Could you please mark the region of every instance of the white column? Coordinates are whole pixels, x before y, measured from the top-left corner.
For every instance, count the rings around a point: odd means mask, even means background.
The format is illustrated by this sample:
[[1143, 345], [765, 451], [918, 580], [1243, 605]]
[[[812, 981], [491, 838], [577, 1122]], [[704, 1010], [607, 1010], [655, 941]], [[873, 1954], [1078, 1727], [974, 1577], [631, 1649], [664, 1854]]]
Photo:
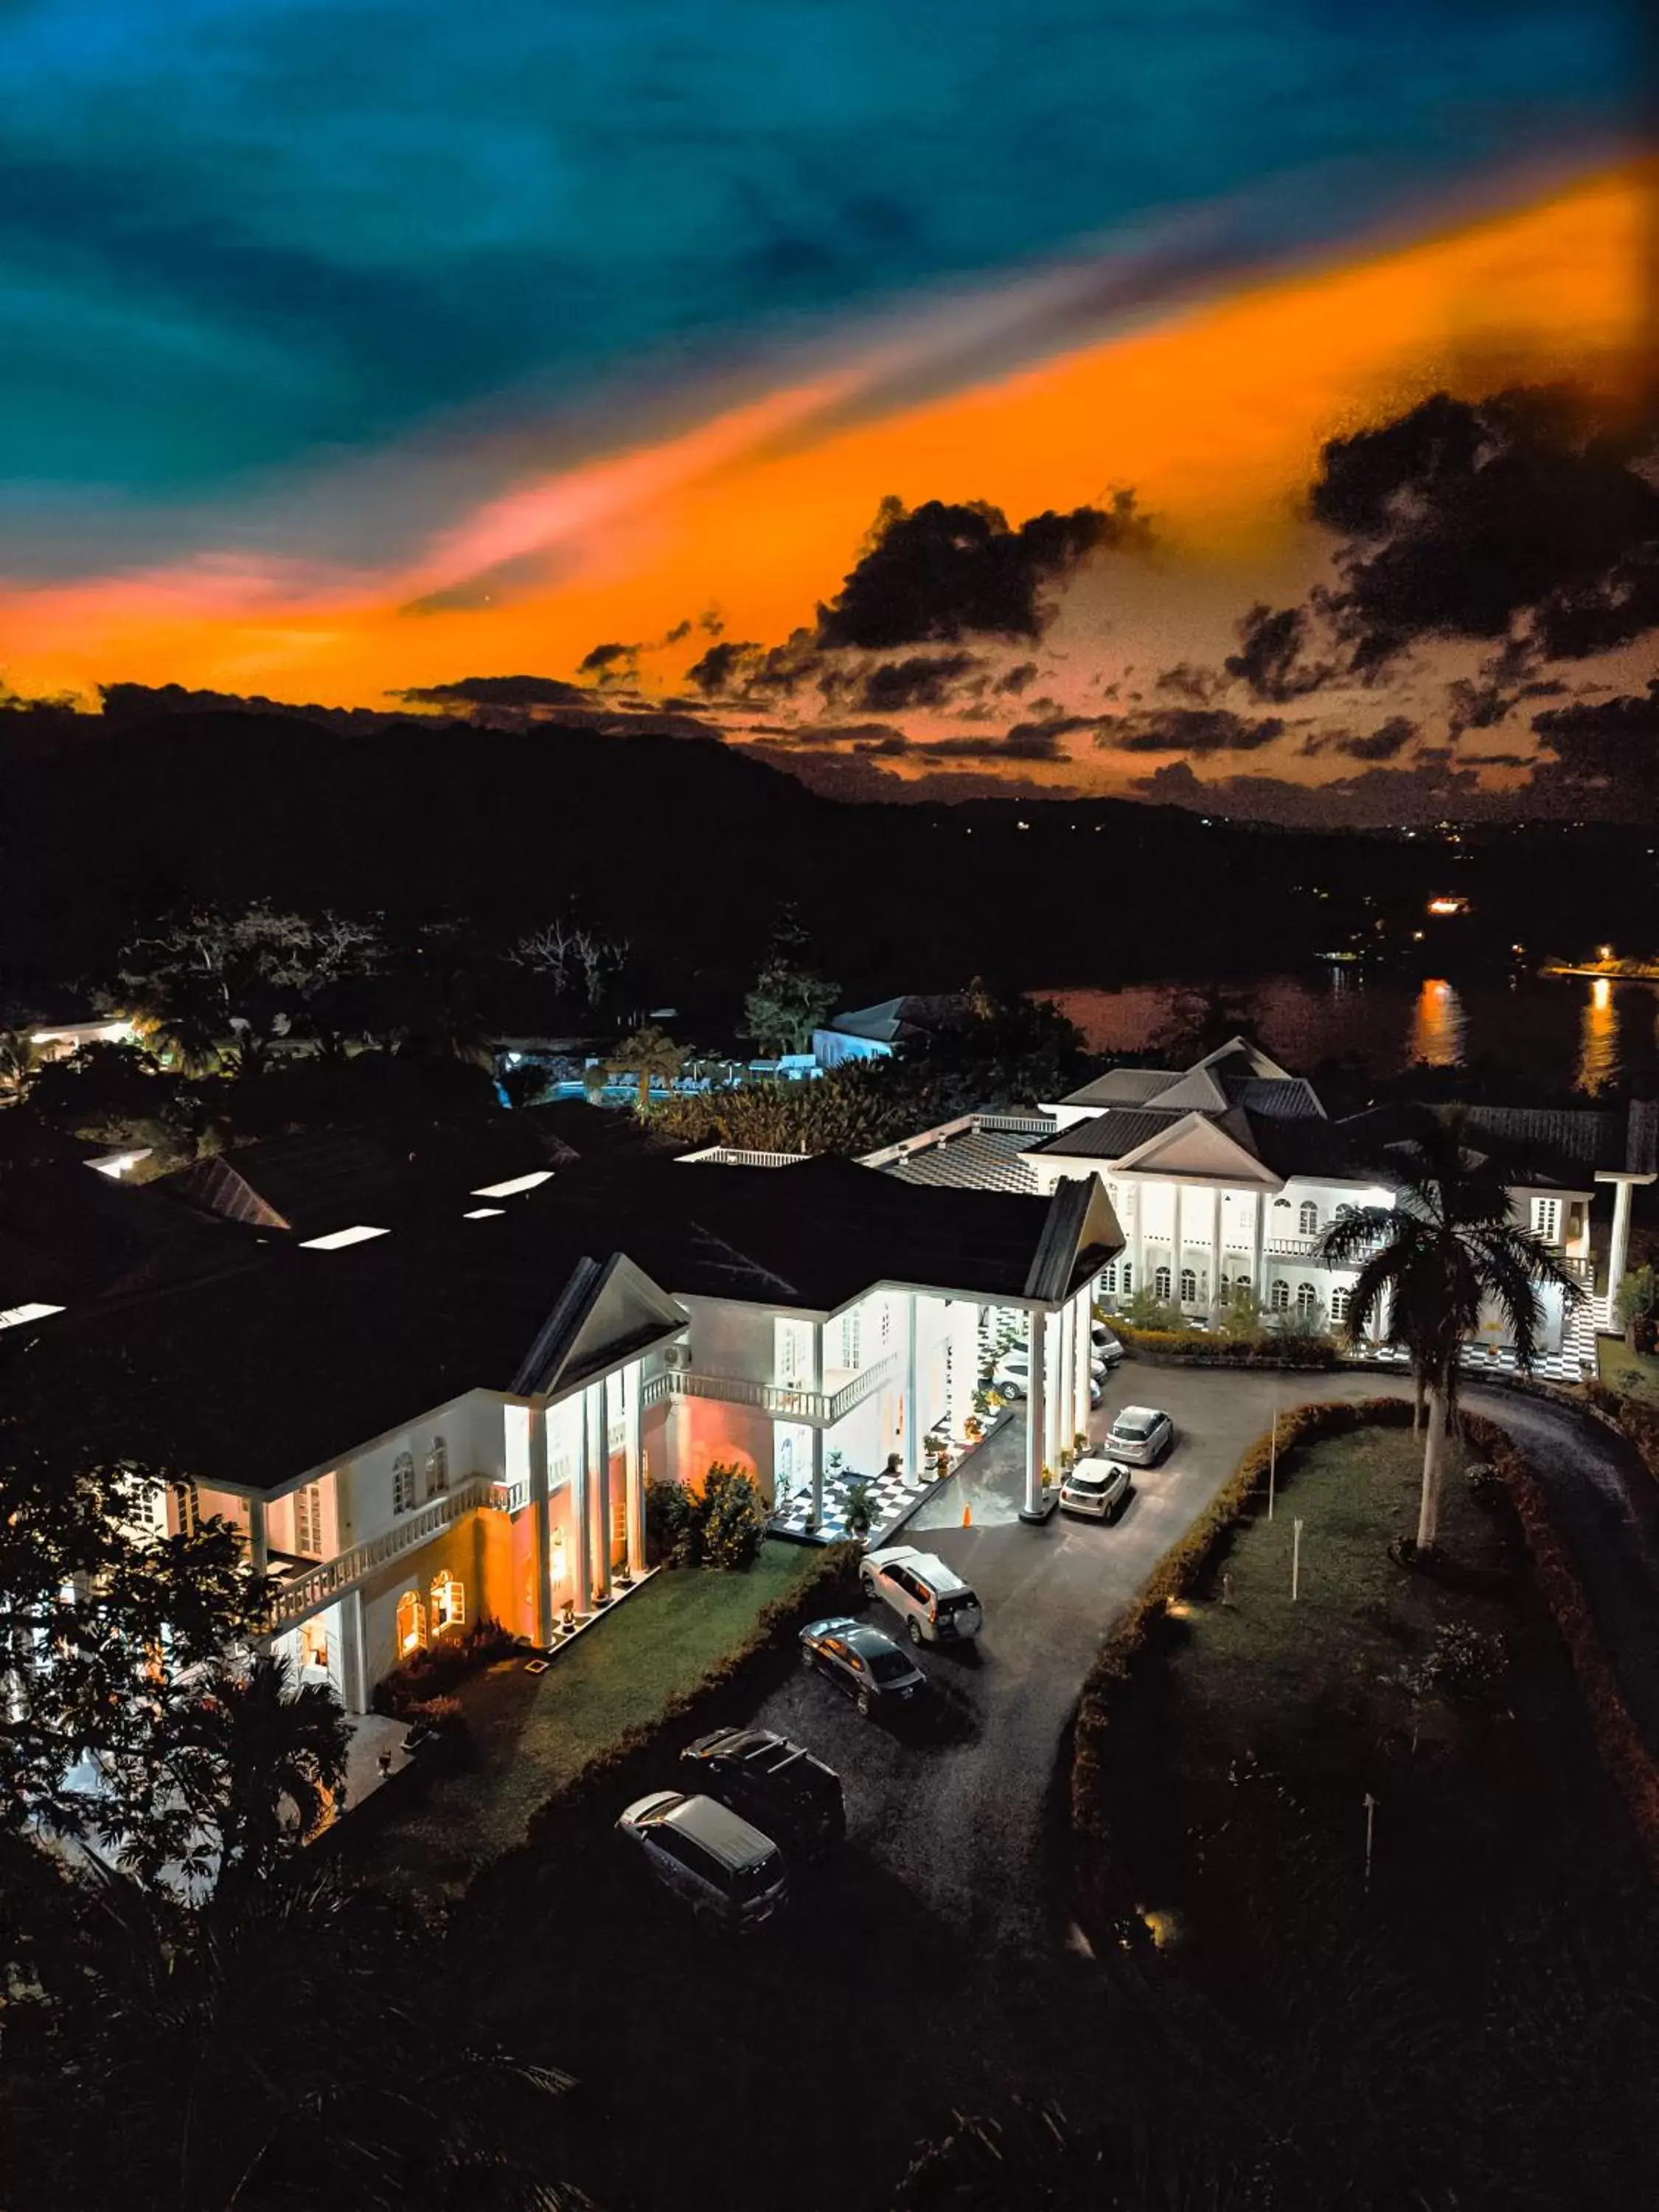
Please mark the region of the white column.
[[1040, 1308], [1031, 1311], [1030, 1324], [1029, 1392], [1026, 1408], [1027, 1428], [1025, 1501], [1020, 1517], [1031, 1522], [1045, 1518], [1042, 1484], [1047, 1409], [1046, 1367], [1048, 1345], [1048, 1315]]
[[625, 1464], [628, 1571], [637, 1578], [646, 1571], [646, 1510], [642, 1443], [642, 1372], [640, 1361], [630, 1362], [620, 1376], [625, 1430]]
[[1265, 1228], [1268, 1200], [1266, 1191], [1258, 1189], [1254, 1195], [1255, 1216], [1255, 1273], [1257, 1299], [1264, 1312], [1268, 1305], [1268, 1286], [1266, 1270], [1266, 1241]]
[[1610, 1243], [1607, 1296], [1609, 1328], [1616, 1328], [1613, 1305], [1626, 1271], [1632, 1205], [1632, 1183], [1621, 1178], [1614, 1184], [1614, 1206]]
[[918, 1486], [922, 1474], [919, 1419], [917, 1294], [913, 1291], [905, 1294], [900, 1304], [905, 1317], [906, 1335], [902, 1392], [903, 1474], [906, 1483], [912, 1487]]
[[1089, 1427], [1092, 1340], [1092, 1299], [1091, 1289], [1086, 1285], [1078, 1300], [1078, 1316], [1079, 1346], [1076, 1380], [1077, 1407], [1073, 1426], [1074, 1431], [1086, 1434]]
[[339, 1603], [337, 1612], [342, 1643], [341, 1692], [347, 1711], [361, 1715], [369, 1710], [366, 1644], [362, 1587], [358, 1586], [348, 1591]]
[[815, 1425], [811, 1430], [811, 1499], [809, 1528], [816, 1531], [822, 1522], [824, 1450], [824, 1435], [822, 1428]]
[[1181, 1275], [1183, 1261], [1182, 1187], [1178, 1180], [1174, 1186], [1174, 1220], [1171, 1266], [1171, 1300], [1179, 1307], [1181, 1304]]
[[264, 1498], [249, 1498], [249, 1522], [248, 1527], [250, 1564], [254, 1573], [262, 1575], [266, 1572], [268, 1565], [267, 1506]]
[[1212, 1304], [1218, 1299], [1224, 1249], [1224, 1215], [1222, 1187], [1218, 1185], [1213, 1194], [1212, 1244], [1207, 1289], [1209, 1301]]
[[598, 1599], [608, 1595], [611, 1580], [611, 1520], [608, 1433], [606, 1430], [603, 1382], [586, 1385], [582, 1393], [583, 1421], [586, 1438], [588, 1570], [592, 1598]]
[[560, 1407], [561, 1417], [568, 1422], [574, 1416], [575, 1436], [568, 1510], [567, 1545], [569, 1556], [573, 1603], [577, 1614], [585, 1614], [592, 1609], [588, 1537], [590, 1474], [590, 1438], [585, 1408], [585, 1392]]
[[547, 1413], [545, 1407], [532, 1407], [528, 1410], [527, 1438], [532, 1535], [534, 1638], [538, 1647], [547, 1648], [552, 1634], [552, 1604], [550, 1583], [550, 1528], [547, 1437]]

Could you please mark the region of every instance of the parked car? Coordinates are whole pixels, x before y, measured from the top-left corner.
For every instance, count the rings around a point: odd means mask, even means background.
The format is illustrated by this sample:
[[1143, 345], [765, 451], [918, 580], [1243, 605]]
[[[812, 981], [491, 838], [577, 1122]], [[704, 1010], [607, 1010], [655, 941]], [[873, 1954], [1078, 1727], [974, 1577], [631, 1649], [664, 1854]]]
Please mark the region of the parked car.
[[619, 1816], [618, 1829], [640, 1851], [654, 1878], [688, 1903], [698, 1918], [733, 1929], [750, 1929], [769, 1920], [787, 1900], [787, 1884], [783, 1856], [775, 1842], [714, 1798], [664, 1790], [635, 1802]]
[[894, 1710], [916, 1699], [926, 1689], [927, 1678], [911, 1659], [884, 1633], [848, 1617], [832, 1617], [810, 1624], [800, 1632], [803, 1663], [821, 1672], [854, 1698], [860, 1712], [867, 1716], [878, 1710]]
[[1122, 1407], [1113, 1419], [1105, 1440], [1107, 1455], [1138, 1467], [1154, 1464], [1173, 1442], [1173, 1425], [1168, 1414], [1160, 1410], [1133, 1405]]
[[1124, 1358], [1124, 1349], [1121, 1341], [1107, 1324], [1097, 1321], [1091, 1325], [1092, 1360], [1103, 1364], [1108, 1368], [1116, 1365]]
[[884, 1600], [904, 1620], [911, 1643], [957, 1641], [975, 1637], [983, 1625], [983, 1612], [975, 1592], [941, 1559], [912, 1547], [895, 1546], [871, 1553], [860, 1565], [860, 1579], [867, 1595]]
[[1017, 1349], [1006, 1352], [996, 1364], [992, 1374], [992, 1386], [1006, 1398], [1017, 1399], [1027, 1395], [1030, 1382], [1030, 1355], [1027, 1350]]
[[846, 1823], [842, 1784], [837, 1773], [801, 1746], [769, 1729], [726, 1728], [702, 1737], [681, 1753], [681, 1765], [690, 1785], [703, 1790], [777, 1839], [792, 1857], [809, 1857], [821, 1852], [844, 1837]]
[[1122, 1462], [1102, 1456], [1086, 1455], [1079, 1459], [1062, 1481], [1060, 1496], [1060, 1508], [1073, 1513], [1112, 1522], [1118, 1518], [1133, 1490], [1130, 1468]]

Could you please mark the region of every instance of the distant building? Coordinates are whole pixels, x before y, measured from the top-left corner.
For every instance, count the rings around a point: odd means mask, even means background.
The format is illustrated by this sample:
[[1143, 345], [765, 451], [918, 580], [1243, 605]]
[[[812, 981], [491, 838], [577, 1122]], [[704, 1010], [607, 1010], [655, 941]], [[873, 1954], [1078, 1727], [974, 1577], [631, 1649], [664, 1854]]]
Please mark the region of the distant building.
[[812, 1035], [812, 1056], [820, 1067], [830, 1068], [852, 1060], [888, 1058], [907, 1043], [923, 1042], [963, 1015], [968, 1002], [961, 993], [928, 995], [907, 994], [838, 1015]]

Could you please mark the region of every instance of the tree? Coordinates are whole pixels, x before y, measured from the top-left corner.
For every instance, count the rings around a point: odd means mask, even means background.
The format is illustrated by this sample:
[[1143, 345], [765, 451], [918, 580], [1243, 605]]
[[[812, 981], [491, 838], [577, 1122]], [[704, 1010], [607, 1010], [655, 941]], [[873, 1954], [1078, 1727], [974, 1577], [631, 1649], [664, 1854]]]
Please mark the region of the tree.
[[1395, 1206], [1358, 1208], [1334, 1220], [1321, 1242], [1320, 1258], [1329, 1267], [1359, 1267], [1348, 1305], [1345, 1330], [1351, 1342], [1362, 1342], [1380, 1319], [1390, 1341], [1406, 1348], [1429, 1406], [1417, 1545], [1423, 1553], [1436, 1548], [1446, 1442], [1455, 1403], [1461, 1353], [1487, 1307], [1495, 1305], [1505, 1322], [1518, 1366], [1526, 1373], [1534, 1365], [1546, 1316], [1543, 1292], [1554, 1290], [1570, 1310], [1583, 1293], [1540, 1238], [1519, 1228], [1511, 1218], [1509, 1192], [1498, 1162], [1465, 1146], [1465, 1117], [1427, 1118], [1413, 1140], [1391, 1148], [1386, 1170], [1399, 1186]]
[[417, 2203], [438, 2212], [574, 2212], [589, 2200], [562, 2182], [556, 2104], [571, 2081], [556, 2068], [470, 2039], [454, 2014], [434, 2014], [434, 1992], [449, 1987], [459, 1970], [443, 1935], [411, 1908], [319, 1866], [226, 1890], [194, 1911], [118, 1873], [94, 1867], [66, 1875], [39, 1851], [21, 1908], [40, 1931], [33, 1986], [9, 2006], [8, 2063], [0, 2089], [0, 2122], [6, 2136], [8, 2203], [20, 2212], [98, 2212], [116, 2203], [192, 2212], [284, 2212], [329, 2205], [389, 2212]]
[[295, 1686], [291, 1665], [282, 1657], [261, 1653], [241, 1663], [220, 1661], [178, 1707], [179, 1742], [169, 1762], [172, 1779], [204, 1833], [215, 1838], [220, 1880], [267, 1879], [297, 1845], [322, 1825], [343, 1791], [350, 1730], [341, 1704], [330, 1689], [319, 1685]]
[[744, 1002], [744, 1031], [767, 1057], [807, 1051], [813, 1034], [829, 1015], [839, 994], [839, 986], [793, 957], [791, 945], [775, 943]]
[[1152, 1049], [1184, 1063], [1200, 1059], [1240, 1036], [1254, 1042], [1259, 1019], [1254, 998], [1247, 993], [1240, 994], [1217, 981], [1181, 991], [1174, 995], [1164, 1021], [1152, 1039]]
[[41, 1051], [28, 1031], [22, 1030], [0, 1030], [0, 1094], [19, 1102], [27, 1095], [30, 1083], [40, 1064]]
[[588, 1007], [599, 1006], [609, 985], [625, 963], [629, 951], [628, 941], [611, 939], [568, 921], [557, 920], [522, 934], [507, 953], [509, 963], [546, 978], [557, 995], [574, 990], [579, 980]]
[[609, 1061], [611, 1072], [635, 1075], [638, 1084], [638, 1111], [643, 1115], [649, 1110], [651, 1083], [657, 1077], [670, 1084], [684, 1067], [687, 1051], [659, 1026], [647, 1024], [625, 1039]]

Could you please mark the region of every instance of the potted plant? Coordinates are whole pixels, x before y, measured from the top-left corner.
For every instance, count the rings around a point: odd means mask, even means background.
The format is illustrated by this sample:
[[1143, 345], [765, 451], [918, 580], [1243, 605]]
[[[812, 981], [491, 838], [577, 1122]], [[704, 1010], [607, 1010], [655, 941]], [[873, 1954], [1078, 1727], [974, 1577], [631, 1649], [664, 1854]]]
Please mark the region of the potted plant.
[[771, 1518], [776, 1522], [782, 1522], [787, 1516], [793, 1490], [790, 1481], [786, 1478], [781, 1476], [775, 1479], [771, 1513]]
[[856, 1540], [862, 1541], [868, 1538], [873, 1518], [873, 1499], [869, 1483], [863, 1479], [855, 1476], [849, 1483], [846, 1494], [843, 1516], [846, 1534]]
[[574, 1634], [575, 1627], [575, 1608], [573, 1600], [568, 1599], [562, 1602], [561, 1609], [561, 1625], [562, 1635], [568, 1636]]

